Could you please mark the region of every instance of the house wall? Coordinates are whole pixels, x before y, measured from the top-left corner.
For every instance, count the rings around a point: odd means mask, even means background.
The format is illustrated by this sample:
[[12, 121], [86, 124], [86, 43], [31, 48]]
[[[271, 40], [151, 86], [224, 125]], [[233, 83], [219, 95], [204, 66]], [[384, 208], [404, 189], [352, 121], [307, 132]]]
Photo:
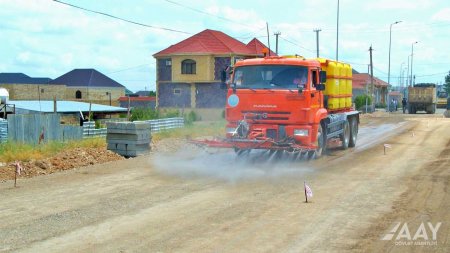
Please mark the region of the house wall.
[[[220, 117], [226, 101], [226, 90], [220, 89], [220, 85], [221, 73], [226, 67], [231, 65], [235, 58], [243, 58], [239, 56], [212, 55], [179, 55], [163, 58], [157, 58], [157, 83], [156, 87], [157, 95], [157, 106], [159, 109], [176, 108], [192, 108], [201, 109], [203, 116], [208, 119]], [[181, 62], [187, 59], [196, 60], [196, 74], [181, 74], [182, 68]], [[181, 93], [174, 93], [175, 88]], [[171, 65], [165, 63], [170, 59]], [[167, 74], [170, 69], [172, 74]], [[214, 109], [208, 112], [207, 109]], [[227, 80], [230, 75], [227, 74]]]
[[[148, 108], [155, 109], [156, 101], [134, 101], [130, 100], [130, 107], [133, 108]], [[119, 104], [120, 107], [124, 108], [128, 108], [128, 101], [120, 101]]]
[[[214, 81], [214, 57], [210, 55], [185, 55], [181, 56], [172, 56], [172, 82], [207, 82]], [[181, 62], [186, 59], [190, 59], [196, 61], [196, 74], [181, 74]]]
[[170, 58], [160, 58], [162, 59], [157, 59], [157, 80], [162, 81], [171, 81], [172, 79], [172, 59]]
[[[158, 97], [157, 95], [158, 102], [158, 107], [165, 107], [186, 108], [191, 108], [191, 83], [159, 83], [158, 86]], [[175, 90], [179, 91], [179, 93], [176, 93]]]
[[[109, 95], [105, 94], [108, 92], [111, 92], [111, 105], [115, 106], [119, 106], [118, 98], [125, 95], [125, 88], [121, 87], [88, 87], [90, 88], [84, 87], [79, 87], [69, 86], [65, 91], [65, 100], [73, 100], [83, 102], [90, 102], [100, 104], [109, 105], [110, 100], [109, 99]], [[81, 99], [76, 99], [76, 91], [81, 91], [82, 97]]]
[[[222, 72], [226, 67], [231, 65], [231, 57], [215, 57], [214, 62], [214, 80], [219, 81], [221, 80], [221, 76]], [[227, 79], [229, 78], [229, 74], [227, 72]]]
[[8, 90], [10, 96], [10, 100], [52, 100], [55, 96], [57, 100], [63, 100], [66, 88], [66, 85], [33, 84], [0, 84], [0, 86]]
[[220, 88], [220, 83], [216, 82], [214, 83], [196, 83], [195, 86], [196, 91], [195, 96], [196, 108], [224, 108], [225, 106], [227, 90]]

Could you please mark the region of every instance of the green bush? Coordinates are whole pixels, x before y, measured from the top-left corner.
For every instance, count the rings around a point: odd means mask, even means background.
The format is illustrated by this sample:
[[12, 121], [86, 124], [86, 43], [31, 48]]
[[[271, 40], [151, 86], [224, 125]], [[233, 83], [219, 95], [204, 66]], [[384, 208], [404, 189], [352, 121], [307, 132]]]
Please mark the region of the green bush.
[[375, 108], [386, 108], [386, 103], [381, 103], [383, 102], [375, 104]]
[[131, 111], [131, 121], [136, 121], [145, 120], [158, 119], [159, 117], [159, 115], [158, 111], [148, 108], [133, 108]]
[[169, 118], [178, 117], [180, 116], [180, 112], [177, 110], [170, 110], [166, 111], [163, 117], [160, 118]]
[[198, 120], [198, 116], [197, 115], [194, 111], [190, 111], [187, 115], [184, 115], [185, 122], [187, 125], [191, 125], [193, 122]]
[[367, 99], [367, 104], [370, 105], [371, 105], [372, 101], [372, 99], [369, 95], [365, 94], [360, 95], [356, 96], [355, 101], [354, 99], [355, 105], [357, 110], [361, 109], [362, 107], [366, 105], [366, 97]]

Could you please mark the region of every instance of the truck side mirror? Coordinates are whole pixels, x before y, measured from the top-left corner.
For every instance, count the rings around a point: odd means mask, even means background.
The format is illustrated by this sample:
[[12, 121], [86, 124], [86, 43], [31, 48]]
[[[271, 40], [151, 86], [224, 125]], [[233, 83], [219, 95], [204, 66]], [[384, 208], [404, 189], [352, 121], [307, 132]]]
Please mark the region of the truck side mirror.
[[320, 78], [319, 76], [320, 80], [320, 83], [324, 84], [326, 82], [326, 78], [327, 74], [326, 76], [326, 71], [320, 71]]
[[225, 69], [221, 71], [221, 82], [224, 83], [226, 82], [226, 74], [227, 74]]
[[316, 90], [322, 91], [325, 90], [325, 84], [323, 83], [318, 84], [316, 86]]

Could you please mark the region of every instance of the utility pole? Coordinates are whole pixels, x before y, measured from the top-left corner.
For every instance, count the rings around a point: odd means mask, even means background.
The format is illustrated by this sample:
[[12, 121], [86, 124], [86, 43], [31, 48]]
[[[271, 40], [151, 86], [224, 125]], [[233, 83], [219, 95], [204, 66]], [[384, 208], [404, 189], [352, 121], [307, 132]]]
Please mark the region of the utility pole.
[[279, 32], [275, 32], [274, 34], [276, 37], [276, 53], [278, 56], [278, 38], [280, 34], [281, 36], [281, 32], [277, 31]]
[[419, 42], [417, 41], [413, 43], [412, 42], [411, 53], [411, 73], [410, 82], [410, 86], [413, 86], [413, 52], [414, 44], [416, 44]]
[[270, 57], [270, 50], [271, 52], [270, 47], [270, 38], [269, 31], [268, 22], [266, 22], [267, 36], [269, 51], [268, 49], [268, 54]]
[[338, 48], [339, 42], [338, 44], [339, 40], [339, 0], [337, 2], [337, 27], [336, 42], [336, 61], [338, 61]]
[[320, 29], [316, 29], [312, 31], [316, 32], [316, 46], [317, 54], [317, 58], [319, 58], [319, 32], [322, 30]]
[[389, 61], [388, 66], [388, 87], [390, 84], [390, 65], [391, 53], [391, 49], [392, 33], [392, 27], [393, 25], [401, 23], [403, 21], [397, 21], [391, 24], [390, 25], [390, 29], [389, 46], [389, 58], [388, 63]]
[[370, 70], [371, 74], [370, 72], [371, 78], [371, 91], [372, 101], [372, 105], [375, 101], [374, 100], [374, 84], [373, 69], [373, 65], [372, 50], [373, 52], [372, 44], [369, 49], [370, 55]]

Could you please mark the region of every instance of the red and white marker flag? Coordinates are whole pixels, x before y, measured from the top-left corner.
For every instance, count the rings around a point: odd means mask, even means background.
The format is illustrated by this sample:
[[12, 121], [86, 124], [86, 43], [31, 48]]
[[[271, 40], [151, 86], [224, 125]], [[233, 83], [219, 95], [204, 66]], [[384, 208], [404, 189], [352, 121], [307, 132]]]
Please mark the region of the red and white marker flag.
[[19, 162], [17, 160], [14, 164], [16, 168], [16, 174], [19, 175], [20, 175], [23, 170], [23, 169]]
[[305, 183], [307, 182], [304, 182], [305, 193], [307, 197], [313, 197], [313, 193], [311, 188]]

